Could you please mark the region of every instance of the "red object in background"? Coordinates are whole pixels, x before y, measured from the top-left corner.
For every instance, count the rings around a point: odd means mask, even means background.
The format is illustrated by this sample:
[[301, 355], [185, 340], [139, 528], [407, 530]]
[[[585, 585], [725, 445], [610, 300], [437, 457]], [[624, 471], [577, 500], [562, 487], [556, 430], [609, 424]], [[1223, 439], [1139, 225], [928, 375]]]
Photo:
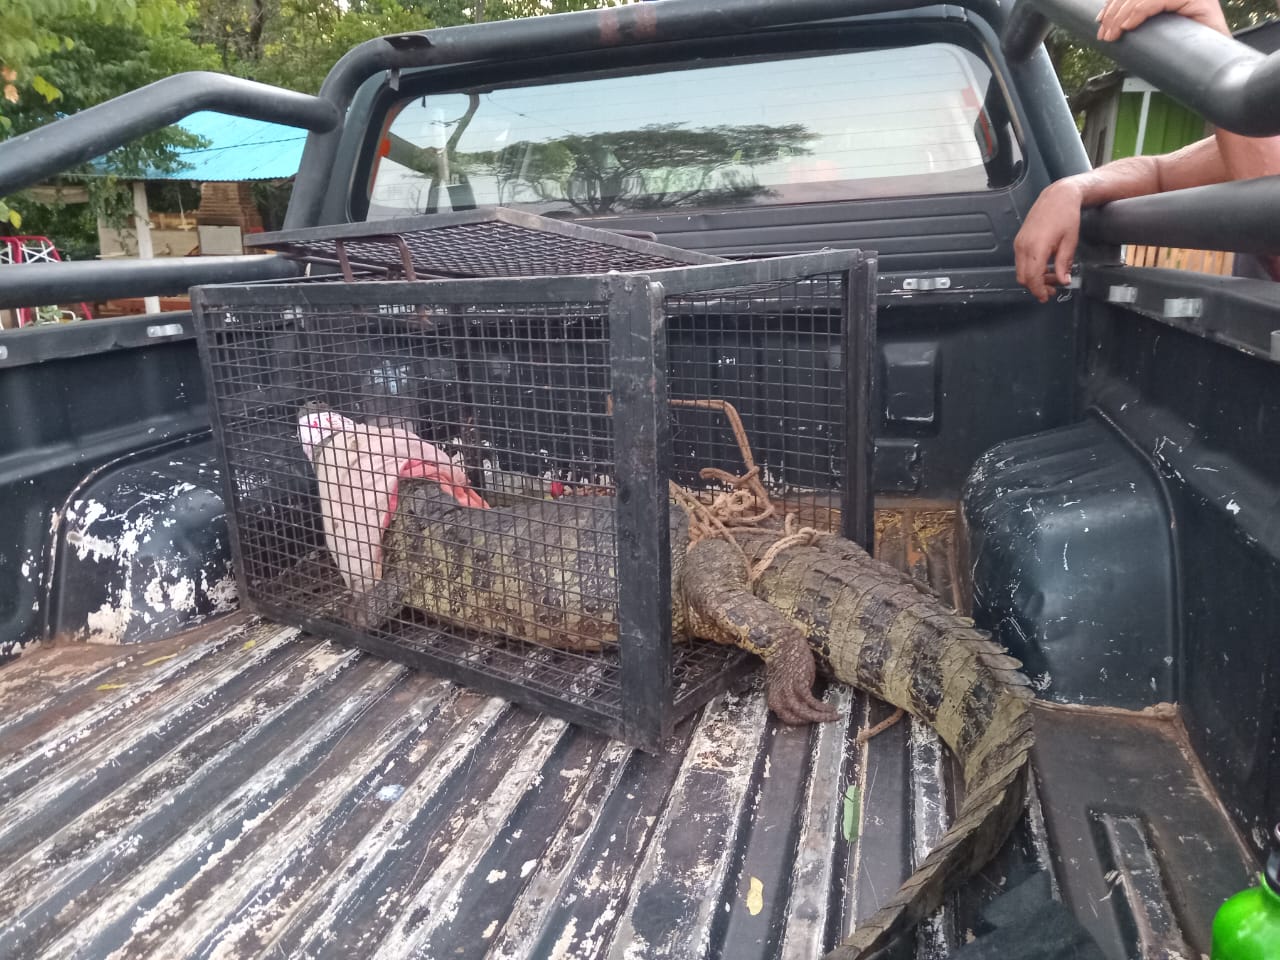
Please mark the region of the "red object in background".
[[563, 496], [565, 492], [565, 487], [563, 483], [557, 480], [550, 483], [550, 496], [553, 498], [558, 498]]
[[[0, 266], [10, 264], [48, 262], [62, 262], [60, 255], [52, 241], [45, 236], [14, 236], [0, 238]], [[34, 324], [36, 319], [36, 310], [32, 308], [17, 308], [18, 327]], [[82, 302], [79, 306], [85, 320], [92, 319], [92, 314], [87, 304]]]

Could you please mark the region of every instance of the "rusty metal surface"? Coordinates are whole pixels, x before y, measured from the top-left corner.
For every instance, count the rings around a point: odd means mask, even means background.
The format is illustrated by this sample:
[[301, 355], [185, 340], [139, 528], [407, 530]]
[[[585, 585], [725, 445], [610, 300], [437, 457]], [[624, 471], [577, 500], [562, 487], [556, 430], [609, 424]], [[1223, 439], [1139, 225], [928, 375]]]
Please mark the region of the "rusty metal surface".
[[[754, 685], [715, 700], [658, 755], [648, 754], [419, 672], [240, 614], [170, 641], [125, 648], [63, 647], [29, 653], [0, 674], [0, 918], [0, 957], [207, 957], [643, 958], [656, 957], [812, 958], [897, 889], [925, 840], [944, 828], [947, 805], [943, 766], [925, 731], [901, 723], [864, 746], [854, 742], [857, 729], [884, 709], [841, 687], [827, 691], [842, 720], [814, 729], [779, 728]], [[941, 957], [945, 933], [932, 929], [920, 956]]]
[[1209, 953], [1213, 914], [1227, 897], [1257, 881], [1257, 868], [1190, 747], [1176, 707], [1168, 705], [1141, 711], [1042, 704], [1037, 710], [1035, 769], [1044, 808], [1046, 838], [1065, 902], [1109, 957], [1198, 957]]
[[659, 269], [684, 265], [723, 262], [722, 258], [689, 251], [630, 236], [500, 207], [486, 207], [473, 210], [353, 224], [324, 226], [259, 235], [248, 241], [256, 247], [272, 249], [294, 258], [326, 264], [340, 263], [348, 281], [354, 268], [381, 272], [385, 278], [556, 276]]

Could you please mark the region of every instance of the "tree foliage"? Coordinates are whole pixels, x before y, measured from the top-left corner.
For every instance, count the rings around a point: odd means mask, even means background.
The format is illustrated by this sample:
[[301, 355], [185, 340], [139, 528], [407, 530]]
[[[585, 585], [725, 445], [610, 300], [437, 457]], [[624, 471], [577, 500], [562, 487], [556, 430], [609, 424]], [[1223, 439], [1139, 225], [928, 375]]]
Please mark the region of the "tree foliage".
[[[83, 12], [63, 17], [40, 17], [40, 30], [66, 40], [43, 51], [25, 66], [33, 78], [0, 103], [0, 121], [11, 135], [20, 134], [174, 73], [217, 66], [214, 52], [197, 46], [188, 36], [189, 9], [176, 0], [141, 0], [131, 16], [114, 16], [106, 22], [96, 15]], [[177, 149], [199, 145], [197, 139], [178, 128], [171, 128], [148, 135], [111, 153], [104, 161], [83, 165], [62, 179], [82, 183], [89, 188], [92, 212], [115, 224], [122, 222], [132, 210], [132, 200], [119, 181], [149, 169], [178, 170]], [[7, 198], [7, 214], [25, 210], [29, 219], [24, 229], [36, 229], [42, 222], [60, 219], [30, 198]], [[7, 217], [14, 228], [24, 226], [20, 216]]]
[[[99, 27], [136, 27], [147, 37], [157, 37], [176, 28], [185, 36], [188, 11], [176, 0], [5, 0], [0, 5], [0, 93], [5, 101], [13, 103], [24, 88], [30, 88], [48, 100], [58, 99], [60, 91], [41, 70], [46, 57], [72, 49]], [[82, 37], [79, 30], [87, 27], [91, 33]]]
[[487, 20], [507, 19], [619, 5], [632, 0], [198, 0], [198, 25], [194, 39], [217, 49], [224, 70], [249, 78], [305, 92], [316, 92], [332, 65], [352, 47], [375, 37]]

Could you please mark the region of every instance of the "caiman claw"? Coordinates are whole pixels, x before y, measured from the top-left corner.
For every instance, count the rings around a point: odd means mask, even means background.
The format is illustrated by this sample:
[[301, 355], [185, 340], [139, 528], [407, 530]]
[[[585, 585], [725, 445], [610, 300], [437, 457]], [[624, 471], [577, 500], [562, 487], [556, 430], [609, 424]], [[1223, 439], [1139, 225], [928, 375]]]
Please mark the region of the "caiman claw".
[[813, 655], [806, 642], [800, 637], [796, 642], [782, 643], [766, 661], [766, 686], [768, 707], [786, 724], [795, 725], [834, 721], [839, 715], [836, 709], [815, 697], [812, 690], [817, 675]]

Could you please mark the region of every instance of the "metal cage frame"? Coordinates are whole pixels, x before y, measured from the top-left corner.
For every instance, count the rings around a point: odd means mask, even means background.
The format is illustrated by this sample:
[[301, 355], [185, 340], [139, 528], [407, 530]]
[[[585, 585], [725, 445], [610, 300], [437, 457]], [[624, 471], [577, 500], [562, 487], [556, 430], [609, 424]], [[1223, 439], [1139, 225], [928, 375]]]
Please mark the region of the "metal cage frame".
[[[834, 251], [769, 259], [591, 276], [535, 277], [341, 283], [280, 283], [198, 287], [192, 291], [217, 447], [231, 522], [231, 546], [243, 602], [264, 615], [588, 726], [646, 750], [659, 750], [677, 721], [725, 689], [743, 672], [745, 655], [728, 656], [720, 673], [676, 697], [672, 668], [668, 478], [671, 452], [666, 375], [666, 299], [834, 274], [841, 278], [845, 424], [841, 533], [870, 549], [873, 530], [870, 480], [874, 384], [875, 258], [858, 251]], [[621, 709], [614, 712], [529, 688], [430, 650], [262, 600], [247, 581], [239, 520], [244, 505], [225, 437], [212, 344], [219, 333], [238, 329], [235, 310], [349, 307], [353, 303], [396, 306], [396, 320], [428, 330], [441, 319], [424, 308], [463, 308], [480, 303], [561, 304], [566, 302], [607, 304], [613, 424]]]

